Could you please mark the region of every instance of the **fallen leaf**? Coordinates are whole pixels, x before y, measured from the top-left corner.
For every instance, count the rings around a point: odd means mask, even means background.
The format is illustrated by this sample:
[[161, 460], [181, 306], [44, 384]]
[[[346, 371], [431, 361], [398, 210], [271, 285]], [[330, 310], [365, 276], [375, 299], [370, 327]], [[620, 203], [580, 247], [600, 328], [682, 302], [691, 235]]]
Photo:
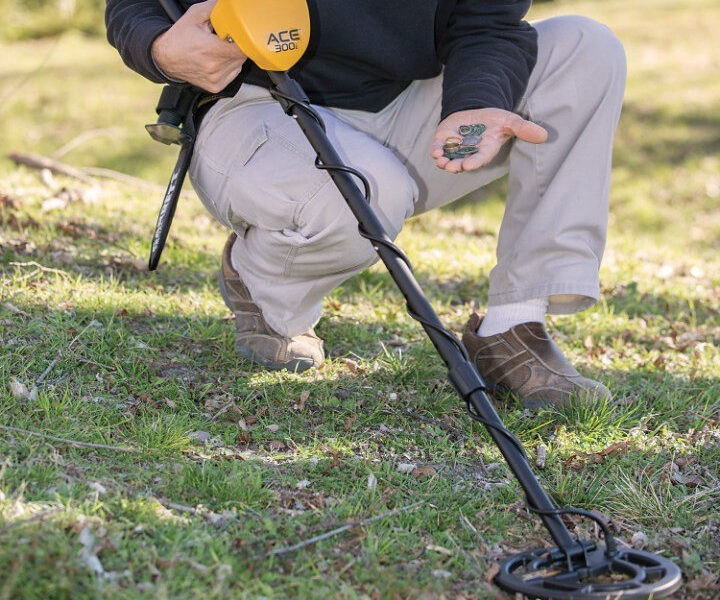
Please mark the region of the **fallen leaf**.
[[631, 543], [633, 548], [640, 550], [647, 546], [648, 542], [647, 536], [643, 531], [639, 531], [634, 533], [631, 539]]
[[15, 210], [19, 210], [21, 206], [19, 201], [13, 197], [3, 192], [0, 192], [0, 207], [5, 208], [9, 208]]
[[176, 559], [166, 559], [161, 557], [157, 557], [155, 561], [156, 566], [163, 569], [173, 568], [176, 564]]
[[420, 467], [413, 470], [412, 473], [413, 477], [418, 479], [425, 478], [432, 478], [437, 476], [437, 471], [431, 466], [427, 465], [427, 466]]
[[697, 266], [694, 266], [690, 268], [689, 272], [690, 276], [697, 279], [701, 279], [705, 277], [705, 273], [702, 268], [701, 268]]
[[107, 489], [101, 483], [97, 482], [92, 482], [87, 485], [92, 489], [92, 490], [98, 493], [98, 495], [102, 496], [106, 494], [107, 493]]
[[100, 186], [94, 186], [89, 188], [84, 189], [81, 193], [81, 199], [84, 204], [96, 204], [103, 196], [105, 192]]
[[212, 397], [205, 400], [204, 405], [206, 409], [215, 411], [220, 409], [224, 407], [226, 403], [223, 399], [220, 399], [216, 397]]
[[188, 559], [188, 564], [194, 569], [200, 572], [205, 572], [210, 571], [208, 567], [204, 565], [199, 563], [192, 559]]
[[101, 396], [83, 396], [82, 398], [81, 396], [81, 401], [91, 403], [98, 404], [104, 400], [105, 399]]
[[393, 334], [392, 338], [388, 340], [383, 340], [383, 342], [386, 346], [395, 347], [403, 347], [408, 345], [408, 341], [402, 338], [395, 334]]
[[621, 456], [627, 453], [629, 446], [629, 442], [619, 442], [612, 444], [598, 453], [604, 457], [613, 454], [617, 454]]
[[232, 574], [232, 566], [228, 564], [222, 564], [217, 568], [216, 575], [216, 584], [222, 583], [226, 578]]
[[98, 576], [104, 575], [105, 571], [100, 561], [95, 552], [95, 539], [89, 527], [84, 527], [79, 535], [79, 540], [82, 546], [81, 554], [81, 558], [85, 565]]
[[294, 410], [301, 411], [305, 409], [305, 404], [310, 396], [310, 390], [304, 390], [301, 394], [298, 402], [293, 406]]
[[272, 425], [267, 425], [266, 428], [269, 431], [274, 433], [278, 431], [280, 428], [280, 426], [276, 424], [270, 424]]
[[3, 307], [10, 311], [10, 312], [21, 315], [26, 317], [30, 317], [30, 314], [20, 309], [16, 306], [9, 302], [3, 303]]
[[269, 447], [270, 451], [280, 451], [286, 448], [286, 446], [284, 442], [278, 440], [274, 440], [269, 443]]
[[706, 569], [702, 569], [700, 576], [690, 578], [685, 586], [686, 591], [691, 595], [686, 597], [693, 598], [697, 597], [700, 598], [706, 598], [710, 596], [700, 595], [710, 590], [717, 591], [720, 589], [717, 584], [719, 577]]
[[670, 264], [664, 264], [657, 270], [657, 277], [660, 279], [668, 279], [675, 274], [675, 267]]
[[547, 448], [543, 443], [537, 448], [536, 466], [540, 469], [544, 469], [546, 464], [547, 452]]
[[454, 554], [452, 551], [444, 547], [437, 545], [430, 544], [426, 546], [426, 550], [435, 552], [449, 556], [453, 556]]
[[211, 434], [207, 432], [203, 431], [196, 431], [189, 434], [188, 433], [188, 437], [192, 440], [203, 443], [211, 438]]
[[42, 212], [48, 212], [56, 210], [64, 210], [68, 205], [69, 201], [65, 197], [57, 196], [52, 196], [42, 202], [41, 209]]
[[126, 256], [112, 256], [107, 265], [118, 270], [127, 268], [139, 271], [147, 271], [148, 265], [145, 259]]
[[398, 463], [397, 468], [398, 472], [403, 473], [410, 473], [414, 471], [417, 467], [417, 465], [416, 464], [408, 463]]
[[37, 400], [37, 388], [34, 386], [30, 389], [23, 383], [14, 377], [11, 377], [8, 384], [9, 391], [15, 399], [23, 399], [33, 401]]
[[372, 491], [376, 489], [377, 485], [377, 479], [375, 475], [371, 472], [368, 476], [367, 489]]
[[357, 362], [351, 359], [347, 358], [343, 358], [342, 361], [348, 368], [353, 374], [357, 373], [359, 369], [359, 366]]
[[310, 485], [310, 481], [305, 479], [305, 480], [298, 481], [295, 486], [296, 488], [301, 490], [306, 488]]
[[493, 562], [485, 575], [485, 582], [492, 583], [494, 579], [500, 571], [500, 567], [498, 562]]
[[52, 189], [56, 189], [56, 183], [53, 174], [51, 170], [47, 168], [43, 168], [40, 172], [40, 176], [41, 180], [48, 188]]

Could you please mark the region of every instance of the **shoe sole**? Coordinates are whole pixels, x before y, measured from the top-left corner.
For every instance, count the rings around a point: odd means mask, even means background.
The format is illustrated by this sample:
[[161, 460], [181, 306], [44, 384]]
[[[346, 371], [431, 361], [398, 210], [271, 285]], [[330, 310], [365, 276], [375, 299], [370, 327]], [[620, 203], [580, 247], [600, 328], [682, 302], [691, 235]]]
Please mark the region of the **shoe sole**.
[[[241, 344], [236, 340], [234, 346], [236, 354], [254, 364], [258, 364], [268, 369], [277, 371], [286, 370], [297, 373], [303, 372], [315, 366], [315, 361], [311, 359], [293, 359], [284, 363], [268, 360], [258, 355], [248, 347]], [[218, 274], [218, 280], [220, 292], [224, 302], [229, 309], [234, 313], [227, 289], [221, 271]]]
[[553, 401], [541, 399], [525, 399], [516, 392], [501, 384], [493, 387], [491, 391], [492, 395], [500, 400], [512, 397], [520, 401], [523, 407], [529, 410], [534, 411], [543, 408], [562, 410], [569, 408], [574, 402], [578, 402], [592, 405], [604, 401], [610, 401], [612, 397], [601, 395], [599, 391], [583, 390], [577, 391], [570, 395], [569, 399], [562, 401]]

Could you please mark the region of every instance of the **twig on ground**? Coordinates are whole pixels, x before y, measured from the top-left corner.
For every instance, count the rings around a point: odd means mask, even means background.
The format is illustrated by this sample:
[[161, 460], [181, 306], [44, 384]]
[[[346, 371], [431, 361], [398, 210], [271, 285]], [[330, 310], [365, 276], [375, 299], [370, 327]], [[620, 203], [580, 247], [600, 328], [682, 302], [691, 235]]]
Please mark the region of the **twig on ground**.
[[[91, 185], [97, 185], [97, 178], [110, 179], [161, 193], [165, 192], [165, 186], [155, 183], [111, 169], [98, 167], [84, 167], [78, 168], [42, 155], [18, 152], [12, 152], [6, 156], [18, 165], [23, 165], [29, 168], [41, 170], [47, 169], [56, 174], [70, 177]], [[184, 191], [180, 197], [193, 197], [192, 193]]]
[[[48, 366], [38, 378], [35, 382], [36, 386], [41, 384], [60, 359], [62, 358], [63, 353], [63, 349], [59, 348], [57, 353], [55, 357]], [[65, 350], [69, 351], [72, 347], [78, 340], [90, 327], [95, 324], [94, 318], [82, 331], [75, 336], [68, 345]]]
[[166, 508], [179, 511], [188, 513], [197, 516], [202, 516], [205, 514], [196, 508], [184, 505], [160, 498], [155, 498], [156, 501]]
[[46, 273], [52, 273], [67, 277], [71, 276], [66, 272], [62, 270], [46, 267], [40, 264], [35, 261], [29, 261], [27, 262], [9, 262], [8, 264], [12, 266], [23, 267], [34, 267], [39, 270]]
[[210, 420], [213, 421], [217, 420], [218, 418], [230, 410], [230, 408], [234, 406], [234, 401], [230, 400], [232, 401], [227, 402], [218, 412], [211, 416]]
[[27, 153], [15, 152], [11, 152], [7, 156], [10, 160], [19, 165], [23, 165], [37, 170], [47, 169], [55, 174], [67, 176], [78, 180], [88, 184], [94, 184], [95, 180], [90, 177], [81, 170], [76, 168], [40, 155]]
[[43, 511], [23, 520], [13, 522], [6, 526], [0, 529], [0, 534], [4, 533], [8, 531], [25, 525], [35, 521], [41, 520], [47, 516], [48, 516], [62, 512], [63, 508], [54, 508]]
[[90, 359], [85, 358], [81, 357], [76, 357], [75, 359], [76, 361], [84, 364], [88, 364], [105, 369], [111, 371], [115, 371], [118, 369], [111, 365], [99, 363]]
[[111, 135], [122, 134], [123, 130], [118, 127], [112, 127], [108, 128], [98, 128], [85, 131], [76, 136], [50, 155], [52, 159], [57, 160], [66, 154], [88, 141], [94, 138], [106, 135]]
[[[409, 408], [405, 408], [404, 412], [409, 416], [420, 421], [440, 428], [447, 432], [457, 436], [461, 439], [469, 441], [470, 437], [448, 424], [438, 419], [427, 417], [415, 412]], [[386, 408], [384, 412], [391, 414], [397, 414], [397, 412]]]
[[239, 519], [231, 513], [218, 513], [208, 510], [204, 511], [196, 508], [184, 505], [161, 498], [155, 498], [155, 500], [163, 506], [168, 509], [186, 513], [202, 518], [212, 525], [220, 527], [224, 526], [229, 521], [238, 521]]
[[274, 549], [261, 556], [263, 558], [290, 553], [318, 542], [352, 529], [369, 525], [380, 520], [388, 518], [411, 510], [425, 504], [425, 501], [420, 501], [409, 505], [383, 513], [379, 515], [361, 520], [348, 523], [343, 526], [305, 540], [291, 546], [287, 546]]
[[0, 429], [10, 432], [19, 433], [53, 441], [59, 442], [78, 447], [82, 447], [109, 450], [118, 452], [133, 453], [141, 453], [139, 449], [133, 448], [86, 442], [79, 441], [27, 430], [10, 426], [0, 425]]
[[110, 169], [97, 167], [85, 167], [81, 170], [87, 174], [92, 176], [99, 177], [132, 184], [142, 188], [149, 189], [156, 191], [162, 191], [164, 190], [163, 186], [148, 181], [134, 176]]

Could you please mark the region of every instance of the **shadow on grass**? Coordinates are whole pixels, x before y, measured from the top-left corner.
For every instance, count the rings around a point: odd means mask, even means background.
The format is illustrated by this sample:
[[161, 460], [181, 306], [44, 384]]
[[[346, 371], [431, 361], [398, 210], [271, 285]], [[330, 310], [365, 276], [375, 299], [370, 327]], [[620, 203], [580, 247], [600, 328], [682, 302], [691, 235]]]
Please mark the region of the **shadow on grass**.
[[[110, 491], [104, 502], [114, 528], [124, 532], [123, 545], [143, 539], [157, 545], [157, 556], [190, 555], [190, 543], [199, 528], [212, 534], [215, 554], [242, 567], [248, 556], [328, 530], [360, 514], [373, 514], [420, 499], [444, 508], [389, 521], [394, 548], [399, 527], [451, 531], [462, 513], [475, 520], [482, 536], [507, 538], [518, 518], [508, 507], [520, 499], [505, 466], [496, 466], [491, 479], [503, 487], [479, 488], [477, 475], [489, 478], [483, 464], [499, 461], [486, 433], [465, 415], [462, 404], [445, 380], [445, 369], [426, 340], [399, 353], [379, 354], [353, 370], [334, 360], [320, 372], [298, 375], [253, 369], [236, 358], [232, 349], [232, 323], [205, 317], [157, 316], [138, 346], [132, 336], [147, 319], [77, 310], [66, 318], [21, 320], [28, 331], [44, 319], [52, 327], [34, 342], [18, 348], [30, 362], [6, 354], [0, 377], [7, 380], [17, 369], [37, 376], [60, 347], [66, 349], [34, 403], [7, 402], [2, 418], [10, 425], [87, 441], [136, 445], [145, 451], [140, 457], [62, 447], [29, 437], [18, 441], [9, 453], [12, 465], [24, 465], [22, 469], [7, 469], [3, 481], [10, 491], [23, 488], [27, 501], [55, 501], [64, 507], [88, 497], [88, 482], [101, 481]], [[551, 454], [541, 478], [557, 500], [618, 514], [626, 521], [673, 527], [691, 527], [695, 508], [710, 515], [716, 492], [699, 497], [693, 489], [668, 484], [661, 471], [676, 452], [706, 465], [717, 464], [717, 448], [687, 443], [692, 430], [699, 431], [717, 417], [720, 382], [716, 377], [691, 379], [649, 369], [602, 372], [602, 378], [616, 390], [617, 404], [526, 414], [516, 402], [498, 403], [498, 410], [509, 429], [530, 446], [561, 435], [559, 426], [575, 437], [557, 444], [562, 450]], [[603, 446], [627, 437], [629, 450], [578, 470], [562, 467], [577, 447]], [[238, 510], [223, 529], [195, 514], [195, 528], [175, 510], [170, 513], [150, 500], [153, 495], [210, 511]], [[52, 560], [62, 563], [66, 545], [76, 544], [76, 531], [62, 525], [54, 527], [47, 553], [41, 555], [23, 545], [22, 555], [28, 564]], [[374, 327], [339, 319], [328, 322], [324, 333], [339, 339], [359, 335], [368, 350], [378, 343]], [[427, 482], [398, 472], [398, 462], [433, 465], [438, 476]], [[100, 323], [70, 352], [68, 340], [93, 319]], [[636, 446], [630, 431], [638, 426], [661, 446]], [[204, 445], [187, 441], [190, 431], [207, 431], [210, 438]], [[126, 564], [109, 553], [102, 557], [107, 570]], [[366, 490], [371, 471], [380, 482], [377, 493]], [[229, 401], [238, 411], [215, 415]], [[408, 551], [420, 545], [415, 537], [407, 536]], [[295, 407], [304, 392], [310, 392], [303, 409]], [[246, 423], [255, 418], [248, 432], [239, 425], [240, 417]], [[203, 552], [197, 562], [210, 561], [211, 551]], [[381, 496], [380, 489], [399, 491], [395, 496]], [[85, 510], [97, 510], [91, 497]], [[340, 503], [321, 504], [328, 497]], [[34, 313], [41, 307], [24, 306]]]
[[638, 176], [642, 177], [657, 169], [658, 165], [679, 166], [691, 159], [720, 154], [720, 120], [718, 107], [703, 107], [701, 111], [695, 110], [669, 113], [666, 109], [641, 106], [627, 101], [623, 108], [619, 131], [630, 137], [631, 143], [616, 143], [614, 158], [616, 165], [630, 169]]

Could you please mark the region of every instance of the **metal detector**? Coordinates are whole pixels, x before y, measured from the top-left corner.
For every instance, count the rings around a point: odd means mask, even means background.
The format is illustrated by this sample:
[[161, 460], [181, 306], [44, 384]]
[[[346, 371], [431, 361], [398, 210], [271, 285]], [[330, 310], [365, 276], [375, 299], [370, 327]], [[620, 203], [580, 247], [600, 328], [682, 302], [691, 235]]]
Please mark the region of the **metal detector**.
[[[270, 92], [288, 115], [296, 120], [317, 155], [314, 167], [327, 171], [358, 221], [360, 234], [371, 242], [406, 300], [409, 314], [420, 323], [447, 366], [449, 378], [467, 407], [470, 417], [484, 426], [504, 457], [523, 490], [527, 506], [542, 522], [556, 546], [527, 551], [505, 558], [494, 581], [503, 590], [533, 598], [563, 600], [648, 600], [667, 596], [680, 587], [682, 576], [679, 567], [671, 560], [652, 553], [619, 546], [605, 520], [590, 511], [568, 507], [557, 509], [533, 473], [521, 442], [503, 425], [486, 394], [486, 386], [460, 341], [442, 325], [415, 278], [408, 258], [390, 239], [369, 204], [370, 187], [365, 175], [343, 163], [326, 134], [322, 118], [312, 107], [302, 87], [286, 73], [301, 57], [309, 42], [310, 22], [306, 0], [219, 0], [211, 16], [211, 22], [219, 37], [235, 42], [258, 67], [266, 70], [271, 82]], [[560, 517], [569, 513], [593, 520], [603, 533], [604, 543], [575, 538]], [[171, 18], [176, 21], [180, 13], [173, 0], [159, 0]]]

